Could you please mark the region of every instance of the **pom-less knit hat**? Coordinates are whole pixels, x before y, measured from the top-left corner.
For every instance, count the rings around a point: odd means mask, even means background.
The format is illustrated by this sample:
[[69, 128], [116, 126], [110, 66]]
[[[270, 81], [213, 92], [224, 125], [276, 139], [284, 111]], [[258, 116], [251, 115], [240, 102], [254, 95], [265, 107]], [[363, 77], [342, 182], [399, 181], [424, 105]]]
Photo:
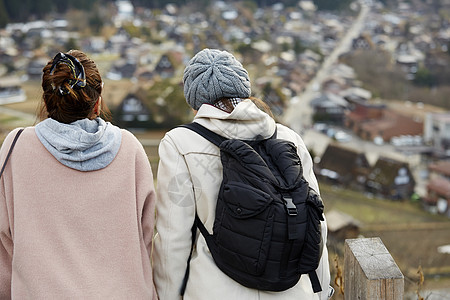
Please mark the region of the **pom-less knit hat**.
[[183, 77], [184, 89], [184, 94], [187, 102], [193, 109], [198, 110], [203, 103], [213, 104], [218, 100], [222, 98], [248, 98], [251, 94], [251, 86], [248, 73], [234, 56], [228, 52], [214, 49], [204, 49], [196, 54], [189, 62], [185, 68]]

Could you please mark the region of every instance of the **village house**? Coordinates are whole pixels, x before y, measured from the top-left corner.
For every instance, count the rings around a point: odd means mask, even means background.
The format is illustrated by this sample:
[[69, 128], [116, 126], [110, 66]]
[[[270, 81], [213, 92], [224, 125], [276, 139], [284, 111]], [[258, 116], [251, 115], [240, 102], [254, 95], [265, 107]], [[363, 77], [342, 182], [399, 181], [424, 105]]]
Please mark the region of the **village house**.
[[349, 128], [359, 135], [360, 133], [360, 124], [365, 121], [372, 120], [377, 120], [381, 119], [383, 115], [383, 111], [387, 106], [385, 104], [377, 103], [368, 103], [361, 101], [353, 101], [352, 109], [346, 113], [344, 123], [345, 127]]
[[151, 66], [144, 66], [138, 68], [135, 73], [135, 77], [142, 83], [151, 83], [155, 75]]
[[343, 243], [347, 239], [357, 238], [360, 233], [360, 229], [361, 225], [360, 222], [351, 216], [341, 211], [336, 210], [332, 210], [325, 213], [327, 221], [328, 233], [328, 242], [335, 243]]
[[369, 91], [365, 89], [359, 87], [353, 86], [350, 87], [342, 90], [339, 94], [341, 96], [345, 99], [351, 103], [359, 104], [368, 102], [372, 97], [372, 93]]
[[389, 44], [393, 43], [391, 41], [391, 40], [388, 35], [382, 34], [377, 34], [379, 35], [373, 36], [372, 40], [376, 48], [384, 50], [389, 50]]
[[49, 60], [47, 57], [34, 57], [36, 58], [31, 59], [28, 64], [26, 68], [28, 79], [33, 80], [41, 80], [42, 76], [42, 71], [44, 67], [45, 67]]
[[329, 77], [339, 77], [345, 80], [345, 87], [351, 87], [355, 85], [356, 76], [355, 72], [353, 68], [345, 64], [342, 63], [338, 63], [340, 64], [333, 65], [327, 75]]
[[450, 156], [450, 112], [444, 112], [440, 113], [427, 113], [424, 124], [424, 142], [431, 145], [433, 147], [433, 151], [437, 157], [441, 157]]
[[348, 87], [346, 82], [345, 79], [339, 76], [329, 76], [322, 82], [322, 86], [321, 90], [325, 92], [340, 95], [340, 93]]
[[424, 34], [416, 35], [414, 38], [414, 43], [419, 50], [423, 51], [427, 51], [431, 49], [432, 48], [433, 40], [431, 36], [427, 34], [423, 33]]
[[120, 59], [114, 63], [110, 70], [107, 74], [106, 76], [108, 79], [115, 80], [120, 80], [124, 78], [131, 78], [135, 75], [134, 74], [137, 69], [137, 62], [130, 60]]
[[367, 174], [370, 168], [370, 165], [364, 153], [331, 142], [327, 147], [321, 158], [319, 163], [315, 165], [315, 172], [320, 179], [327, 181], [333, 184], [336, 184], [361, 190], [365, 182]]
[[423, 133], [423, 121], [416, 117], [407, 115], [395, 110], [386, 107], [386, 105], [381, 103], [373, 103], [355, 102], [353, 110], [347, 113], [344, 122], [345, 126], [350, 129], [363, 139], [368, 140], [382, 139], [383, 142], [390, 142], [394, 137], [407, 136], [421, 136]]
[[192, 119], [191, 110], [187, 104], [184, 97], [182, 88], [179, 82], [172, 82], [167, 79], [165, 80], [152, 80], [152, 83], [148, 85], [143, 84], [128, 94], [114, 110], [114, 116], [116, 124], [122, 127], [134, 130], [144, 130], [160, 128], [169, 129], [181, 124], [188, 122]]
[[184, 53], [177, 51], [169, 51], [161, 56], [154, 69], [154, 74], [159, 76], [164, 79], [165, 78], [169, 78], [173, 77], [178, 67], [178, 66], [182, 66]]
[[450, 217], [450, 160], [445, 160], [443, 161], [438, 161], [429, 165], [428, 169], [429, 171], [430, 177], [429, 181], [427, 185], [427, 194], [423, 201], [424, 206], [429, 212], [443, 214]]
[[131, 41], [131, 39], [129, 35], [124, 29], [120, 28], [119, 28], [116, 33], [107, 40], [105, 44], [105, 50], [112, 54], [121, 54], [123, 49], [126, 48]]
[[415, 185], [415, 181], [411, 171], [407, 163], [384, 157], [379, 157], [377, 161], [368, 174], [365, 186], [367, 191], [375, 195], [394, 200], [409, 199], [414, 192]]
[[411, 136], [413, 137], [418, 136], [420, 137], [423, 133], [423, 122], [419, 120], [415, 120], [409, 117], [388, 109], [383, 112], [383, 116], [381, 119], [364, 122], [360, 125], [358, 131], [361, 138], [372, 141], [376, 138], [380, 138], [386, 142], [392, 141], [393, 137]]
[[322, 93], [318, 97], [313, 99], [310, 104], [313, 109], [314, 113], [313, 119], [317, 122], [321, 122], [339, 125], [343, 125], [344, 116], [349, 104], [346, 100], [339, 96], [335, 94], [329, 93]]
[[94, 36], [92, 37], [88, 37], [82, 40], [81, 44], [84, 51], [90, 53], [101, 53], [105, 52], [106, 44], [105, 38], [100, 36]]
[[0, 78], [0, 105], [3, 104], [18, 102], [22, 102], [26, 100], [26, 95], [24, 91], [21, 86], [21, 82], [19, 78], [11, 77], [6, 77], [8, 78], [2, 77], [4, 78]]
[[361, 50], [359, 49], [365, 50], [369, 50], [374, 48], [374, 46], [373, 42], [370, 37], [366, 34], [363, 34], [358, 37], [352, 40], [352, 49], [355, 50]]
[[419, 67], [419, 64], [424, 60], [425, 56], [420, 50], [419, 51], [411, 41], [406, 43], [399, 43], [396, 50], [395, 54], [397, 66], [398, 64], [406, 74], [406, 78], [410, 80], [414, 79], [416, 73]]
[[150, 111], [144, 102], [140, 98], [136, 93], [130, 93], [125, 97], [116, 109], [115, 118], [117, 123], [122, 127], [130, 129], [139, 128], [148, 128], [150, 124]]
[[[283, 80], [282, 84], [291, 91], [295, 95], [301, 94], [304, 90], [308, 83], [312, 75], [308, 75], [311, 73], [303, 72], [297, 68], [290, 72], [285, 76], [285, 80]], [[269, 80], [270, 82], [270, 76], [266, 76], [268, 77], [259, 77], [262, 78], [269, 78], [268, 82]]]
[[409, 54], [401, 54], [397, 56], [396, 61], [396, 62], [402, 69], [406, 74], [406, 78], [410, 80], [414, 79], [414, 75], [417, 71], [418, 70], [419, 62], [417, 57]]

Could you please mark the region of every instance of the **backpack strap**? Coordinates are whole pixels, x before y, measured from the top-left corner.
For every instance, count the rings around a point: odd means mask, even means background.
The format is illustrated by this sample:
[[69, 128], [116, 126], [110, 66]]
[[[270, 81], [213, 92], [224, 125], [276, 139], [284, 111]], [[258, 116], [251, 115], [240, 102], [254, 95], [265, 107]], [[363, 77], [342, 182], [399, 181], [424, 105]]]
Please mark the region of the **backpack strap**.
[[312, 272], [308, 273], [311, 283], [314, 293], [321, 292], [322, 290], [320, 282], [317, 274], [316, 271], [310, 271]]
[[192, 239], [191, 250], [187, 261], [187, 265], [181, 288], [180, 289], [180, 295], [183, 296], [185, 292], [190, 271], [190, 262], [192, 255], [192, 254], [196, 239], [197, 227], [207, 242], [209, 248], [210, 247], [214, 244], [212, 239], [213, 239], [212, 235], [209, 234], [209, 233], [202, 222], [199, 218], [197, 214], [196, 213], [194, 223], [191, 229], [192, 233]]
[[[210, 234], [209, 233], [203, 223], [200, 219], [196, 213], [196, 223], [195, 223], [198, 228], [205, 239], [208, 245], [208, 248], [214, 247], [215, 243], [213, 239], [213, 236]], [[213, 248], [212, 250], [214, 250]]]
[[3, 164], [2, 168], [0, 172], [0, 177], [1, 177], [3, 173], [7, 163], [10, 157], [14, 147], [20, 135], [23, 131], [24, 130], [23, 128], [19, 130], [15, 136], [13, 141], [11, 145], [8, 153]]
[[[192, 122], [192, 123], [181, 125], [177, 127], [183, 127], [191, 130], [197, 133], [202, 136], [209, 141], [219, 147], [222, 142], [228, 139], [208, 129], [202, 125], [196, 122]], [[269, 139], [275, 139], [277, 135], [277, 129], [275, 126], [275, 130], [273, 134]]]
[[178, 126], [181, 127], [187, 128], [197, 133], [202, 136], [209, 141], [219, 147], [221, 143], [227, 139], [219, 135], [196, 122], [191, 123]]
[[[190, 267], [190, 262], [192, 255], [193, 249], [195, 244], [197, 229], [198, 228], [207, 240], [208, 233], [205, 227], [196, 214], [194, 223], [191, 229], [192, 233], [192, 239], [191, 250], [187, 261], [187, 265], [181, 288], [180, 289], [180, 295], [184, 297], [185, 290], [187, 286], [187, 282], [189, 277]], [[195, 132], [203, 137], [212, 143], [219, 147], [222, 142], [227, 139], [215, 133], [203, 126], [195, 122], [191, 123], [181, 125], [177, 127], [183, 127], [191, 130]]]
[[183, 296], [184, 296], [185, 291], [187, 284], [188, 279], [190, 271], [190, 262], [192, 255], [193, 250], [196, 238], [197, 226], [196, 224], [198, 219], [197, 215], [196, 213], [196, 218], [193, 225], [191, 229], [192, 232], [191, 249], [187, 262], [187, 264], [186, 269], [181, 288], [180, 289], [180, 295]]

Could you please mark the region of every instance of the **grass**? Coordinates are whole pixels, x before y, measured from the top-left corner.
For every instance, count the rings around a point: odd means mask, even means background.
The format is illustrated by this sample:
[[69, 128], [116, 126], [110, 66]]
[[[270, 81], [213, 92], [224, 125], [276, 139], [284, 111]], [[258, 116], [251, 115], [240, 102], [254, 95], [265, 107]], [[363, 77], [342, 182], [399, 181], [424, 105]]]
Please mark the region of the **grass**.
[[[389, 251], [405, 277], [405, 291], [410, 292], [417, 289], [418, 271], [419, 265], [423, 269], [425, 280], [422, 290], [446, 288], [450, 282], [450, 255], [436, 252], [439, 246], [450, 244], [450, 219], [443, 216], [431, 214], [423, 210], [420, 204], [408, 201], [398, 202], [382, 199], [368, 197], [362, 193], [335, 187], [320, 183], [321, 193], [325, 206], [325, 213], [334, 209], [338, 210], [350, 215], [357, 220], [361, 222], [360, 233], [362, 237], [379, 237]], [[337, 272], [334, 260], [337, 254], [340, 267], [343, 268], [343, 240], [337, 242], [329, 240], [328, 248], [330, 252], [329, 258], [333, 281]], [[335, 299], [341, 299], [338, 295]]]
[[339, 188], [321, 183], [320, 187], [322, 196], [325, 206], [325, 212], [329, 211], [333, 209], [337, 209], [352, 216], [363, 224], [363, 226], [369, 225], [390, 224], [399, 224], [425, 222], [442, 222], [450, 224], [450, 220], [445, 217], [431, 214], [423, 210], [419, 204], [406, 201], [392, 201], [384, 199], [374, 198], [369, 197], [360, 192]]
[[21, 120], [20, 118], [12, 116], [5, 114], [0, 114], [0, 125], [3, 126], [8, 126], [12, 123], [15, 123]]

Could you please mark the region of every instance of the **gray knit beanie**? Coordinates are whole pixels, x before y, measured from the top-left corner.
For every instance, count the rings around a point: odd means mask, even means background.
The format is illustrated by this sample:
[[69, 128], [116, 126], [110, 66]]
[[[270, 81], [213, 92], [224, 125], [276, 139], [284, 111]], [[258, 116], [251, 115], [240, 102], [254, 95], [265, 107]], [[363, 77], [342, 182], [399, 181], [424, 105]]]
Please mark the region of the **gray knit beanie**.
[[251, 86], [248, 73], [230, 52], [213, 49], [204, 49], [196, 54], [188, 63], [184, 71], [183, 79], [184, 87], [184, 94], [187, 102], [193, 109], [198, 110], [203, 103], [213, 104], [218, 100], [222, 98], [248, 98], [251, 94]]

